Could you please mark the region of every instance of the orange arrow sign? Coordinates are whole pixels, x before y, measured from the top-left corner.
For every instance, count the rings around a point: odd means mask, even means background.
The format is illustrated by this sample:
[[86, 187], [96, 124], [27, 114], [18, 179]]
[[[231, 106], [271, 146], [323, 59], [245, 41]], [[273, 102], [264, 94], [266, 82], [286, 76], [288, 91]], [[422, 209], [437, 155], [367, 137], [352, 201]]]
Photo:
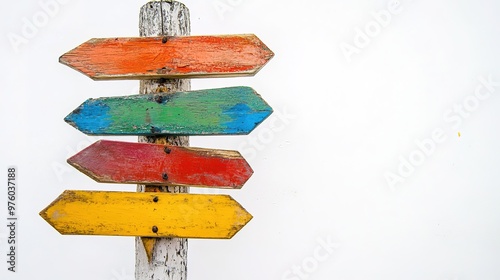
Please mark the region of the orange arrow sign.
[[220, 36], [197, 36], [163, 37], [115, 38], [97, 39], [92, 39], [86, 42], [60, 57], [60, 62], [77, 70], [95, 80], [124, 79], [190, 78], [211, 77], [246, 76], [255, 75], [275, 54], [254, 35], [224, 35]]

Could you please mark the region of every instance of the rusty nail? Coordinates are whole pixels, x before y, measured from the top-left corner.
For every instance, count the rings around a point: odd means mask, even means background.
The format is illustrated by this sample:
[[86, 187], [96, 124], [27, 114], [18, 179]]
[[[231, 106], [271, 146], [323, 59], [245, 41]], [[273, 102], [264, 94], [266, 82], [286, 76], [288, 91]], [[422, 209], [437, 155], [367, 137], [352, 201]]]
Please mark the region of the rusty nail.
[[157, 233], [158, 231], [158, 227], [157, 226], [153, 226], [152, 229], [153, 233]]
[[171, 153], [171, 149], [169, 147], [165, 147], [164, 149], [165, 153], [170, 154]]
[[161, 131], [156, 127], [152, 126], [151, 126], [151, 130], [150, 128], [151, 133], [157, 133]]
[[156, 97], [154, 98], [157, 103], [161, 104], [163, 101], [163, 97], [160, 95], [156, 95], [158, 96], [154, 96]]
[[159, 199], [156, 195], [153, 199], [154, 202], [158, 202]]
[[164, 180], [168, 180], [168, 174], [167, 173], [163, 173], [162, 176], [162, 177]]

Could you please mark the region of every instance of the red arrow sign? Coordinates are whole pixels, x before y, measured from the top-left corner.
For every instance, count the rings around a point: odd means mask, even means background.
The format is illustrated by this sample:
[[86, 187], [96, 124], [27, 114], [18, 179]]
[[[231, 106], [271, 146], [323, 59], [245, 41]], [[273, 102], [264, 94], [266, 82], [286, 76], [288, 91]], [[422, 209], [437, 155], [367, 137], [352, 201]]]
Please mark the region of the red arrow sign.
[[120, 38], [92, 39], [65, 54], [60, 57], [60, 62], [71, 67], [96, 80], [113, 79], [147, 79], [170, 78], [220, 77], [229, 76], [253, 76], [275, 55], [254, 35], [225, 35], [223, 36], [204, 36], [162, 37]]
[[168, 185], [225, 188], [241, 188], [253, 172], [249, 165], [237, 151], [218, 150], [139, 143], [134, 143], [100, 140], [72, 157], [68, 159], [68, 163], [98, 182], [115, 183], [154, 184]]

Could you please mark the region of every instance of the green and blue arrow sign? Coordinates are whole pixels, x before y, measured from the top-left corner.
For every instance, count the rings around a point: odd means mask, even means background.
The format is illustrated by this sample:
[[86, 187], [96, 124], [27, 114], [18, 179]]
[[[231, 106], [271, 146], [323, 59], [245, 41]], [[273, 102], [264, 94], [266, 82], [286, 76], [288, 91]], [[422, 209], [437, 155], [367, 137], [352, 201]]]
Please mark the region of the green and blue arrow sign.
[[150, 94], [90, 99], [86, 101], [65, 118], [67, 122], [86, 134], [95, 135], [156, 135], [160, 134], [183, 135], [213, 135], [248, 134], [259, 124], [272, 113], [272, 109], [251, 87], [230, 87], [225, 88], [180, 92], [165, 94]]

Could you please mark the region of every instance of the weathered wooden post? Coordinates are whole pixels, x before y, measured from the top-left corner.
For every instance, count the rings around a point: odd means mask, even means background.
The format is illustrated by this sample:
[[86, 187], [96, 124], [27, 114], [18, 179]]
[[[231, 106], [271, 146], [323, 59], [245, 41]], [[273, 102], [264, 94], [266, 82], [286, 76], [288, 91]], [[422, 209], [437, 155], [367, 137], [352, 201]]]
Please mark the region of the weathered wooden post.
[[[136, 262], [135, 275], [137, 280], [153, 279], [158, 280], [187, 280], [187, 262], [188, 242], [187, 238], [145, 238], [136, 237]], [[183, 3], [172, 1], [152, 1], [142, 6], [140, 12], [139, 25], [140, 37], [166, 36], [181, 36], [190, 34], [190, 17], [188, 8]], [[161, 79], [159, 80], [146, 80], [140, 81], [140, 94], [164, 92], [190, 91], [190, 79]], [[166, 136], [155, 136], [139, 137], [139, 142], [143, 142], [189, 146], [189, 136]], [[138, 191], [156, 191], [180, 193], [190, 192], [188, 187], [164, 187], [138, 185]], [[169, 37], [164, 37], [164, 42]]]

